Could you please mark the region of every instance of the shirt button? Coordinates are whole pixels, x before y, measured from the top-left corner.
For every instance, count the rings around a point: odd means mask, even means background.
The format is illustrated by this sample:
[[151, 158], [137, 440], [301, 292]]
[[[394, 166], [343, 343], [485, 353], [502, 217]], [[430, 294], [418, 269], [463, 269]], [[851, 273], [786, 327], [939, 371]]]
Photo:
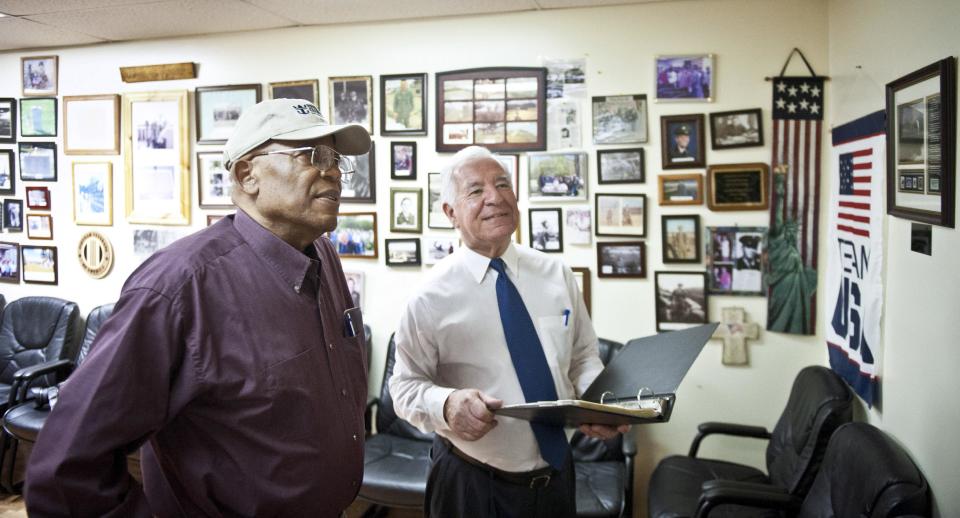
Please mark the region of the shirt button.
[[295, 284], [293, 287], [296, 292], [299, 293], [301, 290], [301, 285], [299, 284]]
[[353, 434], [354, 435], [352, 437], [355, 442], [356, 440], [357, 442], [358, 438], [357, 434]]
[[328, 346], [331, 350], [335, 347], [333, 343], [329, 343]]
[[342, 389], [341, 392], [342, 395], [345, 396], [347, 395], [347, 391], [346, 389]]

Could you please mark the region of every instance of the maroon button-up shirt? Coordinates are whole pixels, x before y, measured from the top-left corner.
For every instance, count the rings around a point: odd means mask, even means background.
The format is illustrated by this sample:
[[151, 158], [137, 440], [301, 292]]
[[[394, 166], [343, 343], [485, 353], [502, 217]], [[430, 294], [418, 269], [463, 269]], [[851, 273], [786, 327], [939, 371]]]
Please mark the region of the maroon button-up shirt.
[[[102, 326], [88, 358], [63, 386], [56, 405], [39, 436], [27, 472], [25, 495], [30, 516], [145, 516], [174, 517], [294, 516], [315, 517], [336, 516], [352, 502], [362, 480], [366, 362], [362, 322], [353, 321], [357, 336], [345, 331], [344, 311], [353, 306], [334, 247], [323, 237], [305, 255], [266, 230], [240, 210], [236, 215], [181, 240], [152, 256], [127, 280], [112, 317]], [[141, 446], [142, 488], [127, 474], [124, 456]]]

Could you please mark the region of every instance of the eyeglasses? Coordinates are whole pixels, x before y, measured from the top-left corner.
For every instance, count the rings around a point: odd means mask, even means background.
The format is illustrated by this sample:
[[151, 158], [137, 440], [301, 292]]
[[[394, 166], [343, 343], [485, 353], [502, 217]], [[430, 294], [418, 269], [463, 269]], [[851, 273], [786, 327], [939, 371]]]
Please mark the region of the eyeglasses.
[[286, 154], [310, 151], [310, 164], [318, 169], [325, 174], [337, 168], [342, 179], [347, 179], [351, 174], [355, 172], [355, 164], [353, 158], [341, 154], [332, 148], [324, 145], [318, 145], [314, 147], [305, 147], [277, 150], [255, 154], [249, 158], [267, 155], [276, 154]]

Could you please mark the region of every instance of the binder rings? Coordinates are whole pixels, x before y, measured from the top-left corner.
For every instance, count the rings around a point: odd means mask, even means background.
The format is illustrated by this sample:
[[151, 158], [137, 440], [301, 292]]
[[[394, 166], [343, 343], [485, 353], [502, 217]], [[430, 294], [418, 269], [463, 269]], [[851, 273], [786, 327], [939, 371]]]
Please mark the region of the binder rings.
[[533, 421], [561, 425], [600, 424], [611, 425], [668, 422], [674, 407], [676, 389], [694, 361], [719, 324], [711, 323], [683, 330], [630, 340], [597, 377], [579, 400], [560, 400], [508, 405], [496, 410], [495, 414]]

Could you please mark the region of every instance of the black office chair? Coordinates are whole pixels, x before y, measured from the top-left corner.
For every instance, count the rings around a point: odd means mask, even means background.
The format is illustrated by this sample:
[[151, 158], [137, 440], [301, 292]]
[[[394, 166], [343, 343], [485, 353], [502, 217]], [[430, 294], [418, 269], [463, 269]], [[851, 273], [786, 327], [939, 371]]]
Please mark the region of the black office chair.
[[[671, 456], [662, 460], [652, 474], [648, 494], [648, 511], [651, 518], [676, 518], [693, 516], [697, 511], [704, 485], [713, 481], [730, 481], [782, 489], [792, 496], [802, 498], [807, 492], [819, 468], [830, 436], [839, 426], [850, 421], [852, 417], [852, 396], [845, 383], [827, 367], [810, 366], [801, 370], [796, 377], [785, 409], [772, 433], [760, 426], [710, 422], [701, 424], [687, 456]], [[768, 474], [749, 466], [718, 460], [696, 458], [701, 441], [711, 434], [723, 434], [769, 440], [766, 452]], [[718, 516], [731, 517], [780, 515], [768, 510], [737, 506], [725, 506], [712, 514]]]
[[0, 314], [2, 314], [2, 312], [6, 304], [6, 302], [5, 298], [1, 293], [0, 295]]
[[907, 453], [882, 431], [866, 423], [848, 423], [839, 427], [831, 437], [820, 468], [805, 499], [790, 494], [784, 489], [727, 481], [716, 481], [705, 484], [703, 497], [696, 517], [703, 518], [717, 515], [717, 511], [731, 505], [764, 507], [802, 518], [817, 518], [825, 516], [887, 518], [914, 516], [930, 516], [930, 493], [928, 484]]

